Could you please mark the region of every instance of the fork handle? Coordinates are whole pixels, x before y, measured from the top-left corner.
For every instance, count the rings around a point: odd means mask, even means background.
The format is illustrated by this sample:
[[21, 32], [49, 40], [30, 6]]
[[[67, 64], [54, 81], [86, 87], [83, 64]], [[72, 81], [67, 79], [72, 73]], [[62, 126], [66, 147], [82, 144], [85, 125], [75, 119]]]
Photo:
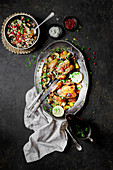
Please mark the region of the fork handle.
[[41, 103], [40, 99], [35, 105], [34, 107], [27, 116], [29, 118], [39, 107]]
[[42, 94], [44, 90], [44, 88], [36, 97], [32, 102], [28, 107], [27, 107], [30, 111], [34, 105], [35, 105], [37, 101], [40, 97]]

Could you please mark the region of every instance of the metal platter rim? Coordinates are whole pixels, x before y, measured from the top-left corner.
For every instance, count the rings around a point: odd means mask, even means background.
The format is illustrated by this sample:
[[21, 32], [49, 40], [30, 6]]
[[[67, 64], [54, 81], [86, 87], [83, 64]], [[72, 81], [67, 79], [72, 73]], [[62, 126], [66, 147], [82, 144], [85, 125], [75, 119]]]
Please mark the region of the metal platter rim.
[[[41, 58], [41, 56], [43, 56], [43, 53], [46, 52], [46, 54], [49, 49], [50, 48], [54, 45], [55, 47], [55, 45], [60, 43], [65, 44], [70, 46], [75, 50], [73, 51], [77, 51], [79, 56], [79, 59], [77, 61], [79, 60], [80, 64], [79, 62], [80, 66], [82, 65], [84, 68], [85, 69], [81, 68], [82, 71], [84, 71], [85, 77], [86, 80], [83, 79], [83, 81], [87, 81], [85, 82], [86, 84], [84, 88], [84, 95], [82, 98], [82, 94], [80, 94], [82, 99], [82, 102], [80, 99], [78, 102], [79, 96], [77, 100], [77, 101], [74, 106], [70, 109], [69, 108], [66, 112], [66, 114], [73, 113], [71, 114], [76, 114], [83, 106], [85, 102], [88, 89], [89, 83], [89, 79], [88, 72], [86, 66], [84, 57], [80, 50], [77, 48], [71, 43], [67, 41], [63, 40], [57, 40], [51, 43], [45, 48], [40, 53], [38, 57], [36, 66], [34, 74], [34, 83], [36, 90], [37, 88], [37, 84], [36, 86], [37, 82], [36, 83], [37, 79], [37, 70], [39, 66], [40, 60], [42, 60], [44, 58], [42, 57], [42, 59]], [[42, 103], [43, 107], [45, 106], [49, 108], [50, 108], [50, 105], [48, 104], [44, 104], [44, 102]], [[40, 76], [42, 71], [42, 70], [44, 63], [43, 63], [39, 71]], [[51, 115], [53, 118], [59, 120], [64, 119], [66, 118], [56, 118], [52, 115]], [[46, 55], [45, 59], [49, 56], [47, 55]], [[63, 44], [62, 46], [64, 46]], [[50, 51], [49, 53], [51, 53]]]

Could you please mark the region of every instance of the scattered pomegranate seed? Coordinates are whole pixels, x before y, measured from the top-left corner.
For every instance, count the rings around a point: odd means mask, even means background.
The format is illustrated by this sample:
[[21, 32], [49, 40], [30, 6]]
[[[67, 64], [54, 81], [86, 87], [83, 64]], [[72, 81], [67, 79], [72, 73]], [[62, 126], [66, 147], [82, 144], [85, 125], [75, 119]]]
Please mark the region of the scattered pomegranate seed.
[[44, 62], [44, 60], [40, 60], [43, 62]]
[[88, 50], [91, 50], [91, 48], [88, 48]]
[[95, 56], [92, 57], [95, 58]]
[[96, 54], [96, 52], [93, 52], [93, 54]]
[[88, 57], [88, 61], [89, 60], [92, 58]]

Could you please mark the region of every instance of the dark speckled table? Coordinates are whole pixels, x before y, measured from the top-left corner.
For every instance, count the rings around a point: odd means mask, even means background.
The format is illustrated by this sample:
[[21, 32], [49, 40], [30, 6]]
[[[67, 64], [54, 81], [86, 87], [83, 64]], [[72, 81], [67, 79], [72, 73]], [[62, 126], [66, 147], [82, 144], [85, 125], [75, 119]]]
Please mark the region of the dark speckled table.
[[[27, 0], [0, 0], [0, 29], [5, 18], [9, 15], [16, 12], [27, 12], [38, 18], [39, 23], [52, 11], [56, 12], [54, 17], [41, 27], [41, 36], [36, 50], [30, 54], [26, 55], [21, 55], [13, 54], [7, 50], [3, 45], [0, 38], [0, 170], [54, 170], [113, 170], [113, 100], [112, 96], [113, 86], [113, 60], [112, 51], [113, 40], [112, 42], [113, 34], [113, 1], [111, 0], [70, 0]], [[66, 30], [64, 37], [61, 39], [68, 39], [71, 43], [74, 38], [78, 37], [78, 48], [80, 49], [84, 46], [87, 48], [83, 50], [89, 74], [90, 82], [88, 93], [85, 105], [77, 115], [87, 120], [90, 124], [92, 128], [92, 136], [96, 139], [96, 143], [93, 144], [88, 141], [79, 141], [83, 147], [83, 151], [79, 152], [76, 150], [75, 145], [69, 137], [68, 145], [63, 153], [54, 152], [44, 157], [39, 161], [27, 164], [24, 157], [23, 151], [23, 147], [32, 132], [24, 126], [24, 119], [25, 95], [28, 90], [34, 86], [34, 74], [35, 64], [32, 63], [31, 69], [25, 66], [27, 57], [32, 57], [32, 53], [37, 56], [49, 43], [55, 41], [50, 38], [47, 31], [50, 24], [57, 23], [61, 25], [64, 17], [70, 15], [75, 16], [83, 27], [78, 32], [68, 33]], [[87, 49], [91, 47], [91, 51]], [[94, 56], [93, 52], [97, 52]], [[96, 66], [93, 64], [96, 63]]]

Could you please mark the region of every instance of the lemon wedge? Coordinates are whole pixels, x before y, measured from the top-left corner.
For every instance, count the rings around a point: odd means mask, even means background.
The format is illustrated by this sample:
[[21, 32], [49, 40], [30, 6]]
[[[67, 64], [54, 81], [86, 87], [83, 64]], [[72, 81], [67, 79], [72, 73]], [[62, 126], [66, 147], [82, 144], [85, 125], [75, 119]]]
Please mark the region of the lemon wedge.
[[82, 73], [78, 72], [75, 72], [71, 74], [71, 80], [77, 84], [81, 82], [83, 78], [83, 77]]
[[60, 106], [55, 106], [52, 111], [52, 114], [56, 117], [62, 117], [64, 114], [64, 109]]

